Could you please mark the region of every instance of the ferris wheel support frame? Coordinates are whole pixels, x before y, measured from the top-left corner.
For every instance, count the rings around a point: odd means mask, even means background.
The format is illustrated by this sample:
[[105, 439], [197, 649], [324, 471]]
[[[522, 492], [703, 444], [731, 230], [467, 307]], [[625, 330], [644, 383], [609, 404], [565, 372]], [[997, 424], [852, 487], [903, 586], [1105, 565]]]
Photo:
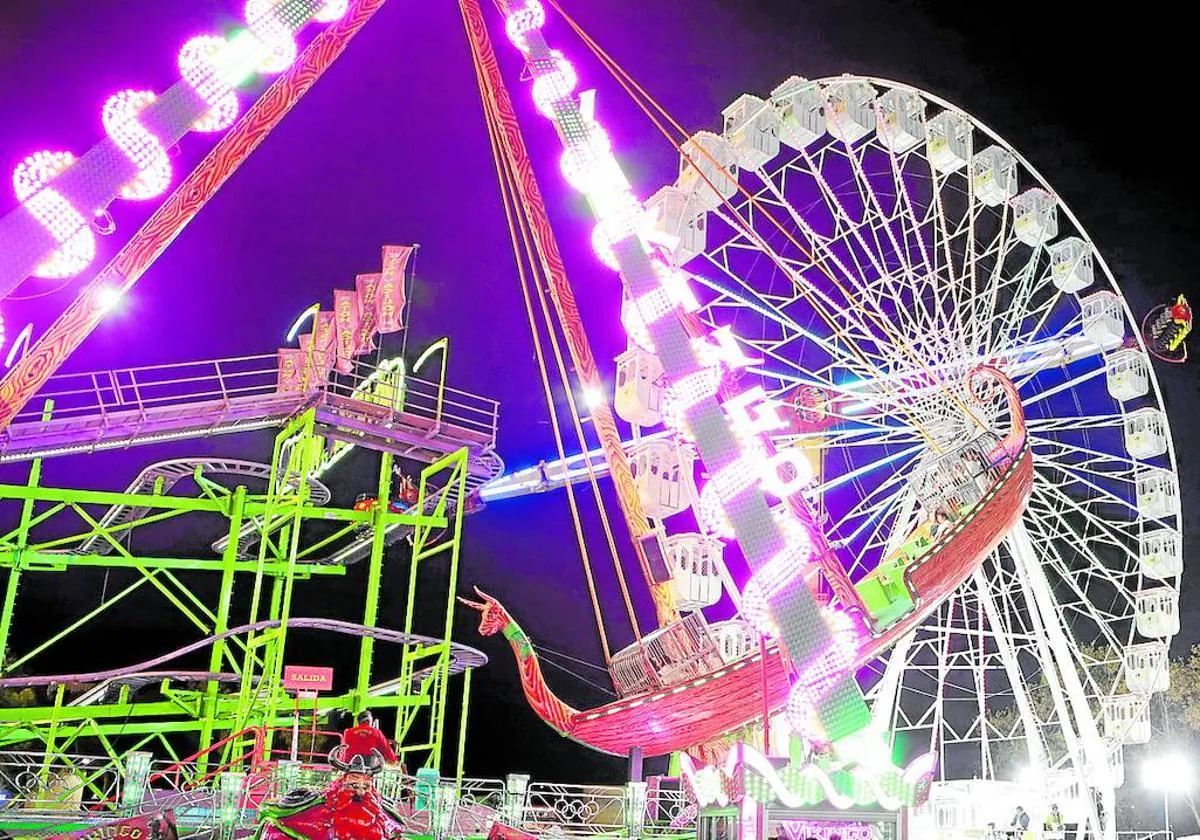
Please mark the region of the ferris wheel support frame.
[[[1156, 517], [1142, 512], [1143, 503], [1133, 504], [1134, 482], [1144, 469], [1177, 473], [1170, 427], [1165, 418], [1162, 395], [1152, 370], [1137, 373], [1140, 384], [1129, 389], [1131, 396], [1104, 393], [1107, 357], [1123, 346], [1119, 322], [1123, 317], [1125, 337], [1132, 323], [1135, 346], [1144, 364], [1150, 364], [1141, 335], [1107, 263], [1073, 213], [1031, 164], [991, 130], [946, 101], [909, 86], [871, 77], [839, 77], [812, 81], [794, 77], [773, 91], [769, 101], [755, 96], [740, 98], [724, 112], [725, 124], [720, 136], [707, 134], [729, 156], [766, 185], [752, 178], [748, 188], [739, 184], [743, 196], [725, 201], [732, 214], [705, 205], [696, 218], [708, 218], [703, 234], [685, 242], [678, 264], [704, 275], [706, 268], [714, 279], [695, 278], [712, 293], [701, 313], [708, 328], [730, 327], [740, 332], [739, 321], [725, 316], [743, 311], [754, 325], [742, 335], [748, 351], [768, 358], [758, 371], [771, 394], [787, 393], [795, 385], [815, 385], [846, 401], [855, 389], [862, 404], [889, 402], [881, 393], [892, 381], [914, 376], [917, 368], [890, 345], [895, 337], [874, 334], [852, 296], [857, 292], [877, 303], [879, 289], [911, 289], [899, 274], [904, 270], [924, 271], [936, 278], [948, 273], [952, 280], [978, 278], [985, 286], [977, 301], [971, 297], [971, 284], [954, 284], [949, 298], [941, 287], [934, 287], [937, 315], [919, 300], [916, 314], [905, 311], [894, 314], [904, 325], [923, 324], [926, 330], [945, 325], [959, 344], [919, 335], [931, 368], [952, 370], [969, 360], [994, 361], [1012, 374], [1012, 380], [1029, 396], [1028, 405], [1056, 396], [1039, 407], [1041, 418], [1030, 421], [1030, 432], [1041, 441], [1043, 458], [1035, 459], [1039, 481], [1026, 516], [1030, 533], [1042, 534], [1045, 511], [1040, 497], [1064, 496], [1071, 513], [1086, 517], [1083, 527], [1132, 539], [1117, 546], [1126, 567], [1113, 572], [1097, 565], [1094, 534], [1078, 542], [1098, 584], [1123, 588], [1120, 606], [1104, 607], [1085, 579], [1078, 582], [1059, 566], [1059, 558], [1045, 554], [1040, 540], [1026, 558], [1040, 579], [1031, 584], [1029, 573], [1019, 576], [997, 565], [995, 579], [976, 575], [983, 611], [954, 613], [952, 624], [943, 614], [925, 636], [914, 637], [923, 650], [913, 650], [912, 666], [925, 680], [936, 670], [918, 657], [936, 652], [948, 631], [980, 638], [979, 646], [959, 654], [964, 674], [970, 668], [979, 696], [966, 698], [974, 710], [975, 726], [966, 730], [948, 721], [945, 740], [963, 744], [979, 741], [983, 775], [987, 778], [994, 732], [1001, 740], [1018, 738], [1017, 724], [1004, 734], [987, 728], [987, 710], [982, 701], [987, 670], [1003, 668], [1014, 691], [1033, 767], [1045, 766], [1045, 752], [1036, 731], [1038, 724], [1021, 666], [1027, 654], [1041, 660], [1055, 682], [1056, 716], [1076, 744], [1071, 759], [1082, 790], [1095, 788], [1105, 805], [1112, 806], [1113, 782], [1105, 743], [1099, 736], [1088, 697], [1108, 695], [1117, 688], [1097, 680], [1094, 672], [1077, 673], [1073, 647], [1076, 638], [1084, 641], [1087, 632], [1056, 612], [1056, 598], [1085, 621], [1094, 620], [1098, 634], [1123, 659], [1125, 647], [1134, 643], [1134, 616], [1143, 614], [1131, 595], [1140, 578], [1150, 577], [1177, 591], [1178, 571], [1169, 575], [1174, 581], [1146, 571], [1137, 541], [1149, 530], [1166, 527], [1177, 541], [1181, 523], [1176, 509]], [[845, 300], [814, 290], [807, 310], [786, 283], [787, 278], [806, 279], [811, 268], [815, 277], [818, 258], [804, 253], [802, 259], [788, 256], [772, 247], [780, 241], [773, 227], [764, 242], [757, 228], [780, 204], [790, 226], [810, 235], [806, 244], [835, 267], [831, 280], [848, 280], [853, 288]], [[898, 498], [880, 496], [853, 505], [836, 524], [865, 550], [873, 552], [890, 543], [885, 522], [894, 527]], [[848, 431], [832, 433], [830, 445], [853, 453], [857, 446], [899, 447], [910, 444], [912, 438], [880, 419], [856, 410], [845, 412]], [[896, 678], [905, 671], [904, 663], [890, 663], [873, 690], [875, 698], [888, 698], [904, 729], [918, 729], [929, 723], [930, 715], [914, 714], [895, 699]], [[816, 304], [828, 305], [836, 300], [842, 305], [829, 316], [828, 327], [840, 341], [867, 344], [861, 364], [850, 358], [848, 348], [833, 346], [809, 334]], [[997, 148], [979, 161], [1001, 160], [1010, 186], [992, 185], [993, 197], [975, 196], [975, 154], [995, 142]], [[934, 162], [932, 122], [926, 115], [932, 116], [941, 108], [947, 112], [939, 124], [962, 127], [962, 146], [951, 150], [954, 159]], [[1150, 433], [1155, 443], [1141, 445], [1142, 455], [1130, 451], [1128, 416], [1140, 404], [1155, 409], [1159, 424]], [[1118, 521], [1082, 502], [1071, 503], [1053, 472], [1055, 468], [1087, 493], [1095, 493], [1122, 506]], [[890, 254], [879, 244], [886, 268], [874, 262], [879, 279], [866, 266], [875, 251], [856, 236], [861, 223], [868, 240], [904, 230], [902, 237], [916, 237]], [[1073, 226], [1068, 260], [1090, 259], [1085, 280], [1069, 265], [1064, 281], [1059, 282], [1060, 257], [1050, 250], [1054, 241], [1067, 245], [1058, 226]], [[780, 140], [790, 148], [767, 151], [771, 144], [751, 140], [775, 129], [781, 119], [794, 119], [796, 141]], [[803, 338], [830, 355], [830, 361], [806, 368], [787, 355]], [[907, 132], [906, 117], [917, 122], [900, 149], [890, 145], [883, 135], [884, 105], [892, 109], [888, 115]], [[889, 466], [889, 457], [873, 454], [857, 460], [847, 456], [848, 476]], [[687, 209], [673, 214], [666, 225], [669, 230], [701, 230]], [[1010, 593], [1019, 601], [1023, 593], [1031, 618], [1008, 619], [1010, 605], [999, 601]], [[778, 266], [778, 271], [768, 265], [761, 284], [744, 260], [746, 250], [760, 261], [764, 255]], [[943, 705], [957, 702], [960, 711], [967, 703], [950, 699], [950, 689], [926, 695], [939, 716]], [[1111, 410], [1078, 405], [1088, 394], [1075, 394], [1076, 389], [1117, 402]], [[1069, 594], [1051, 590], [1047, 576], [1054, 576], [1037, 562], [1055, 568], [1064, 578]], [[984, 648], [985, 613], [995, 629], [1001, 652]], [[1087, 306], [1084, 289], [1104, 291], [1100, 316]], [[947, 419], [946, 412], [922, 398], [918, 408], [940, 423]], [[789, 196], [798, 195], [821, 215], [794, 213]], [[855, 131], [848, 136], [834, 125], [843, 113], [854, 113]], [[1077, 453], [1087, 459], [1075, 464], [1055, 465], [1059, 451]], [[1107, 807], [1103, 828], [1091, 807], [1093, 828], [1111, 833], [1112, 807]], [[812, 181], [796, 186], [786, 178], [807, 176], [825, 191], [813, 199]], [[1051, 521], [1046, 538], [1065, 537], [1072, 531], [1061, 523], [1057, 530]], [[678, 181], [672, 187], [689, 195], [697, 189], [694, 183]], [[924, 187], [909, 191], [908, 176], [927, 180]], [[814, 159], [833, 159], [834, 167], [819, 172]], [[1071, 440], [1074, 433], [1110, 435], [1100, 439]], [[990, 328], [984, 329], [989, 307], [999, 309]], [[882, 166], [872, 168], [866, 154], [878, 152], [880, 146], [888, 146], [873, 160]], [[1096, 478], [1106, 464], [1119, 466], [1106, 478]], [[895, 494], [898, 482], [880, 485], [885, 495]], [[1030, 201], [1018, 203], [1018, 190], [1028, 188]], [[764, 216], [752, 202], [757, 198], [770, 207]], [[1027, 624], [1036, 618], [1043, 632], [1032, 634]], [[761, 160], [760, 154], [775, 164], [747, 164], [744, 159]], [[741, 227], [734, 219], [745, 211], [752, 215]], [[1024, 208], [1023, 231], [1017, 224], [1018, 205]], [[890, 157], [894, 178], [884, 185]], [[852, 101], [846, 90], [862, 92], [862, 99]], [[881, 216], [899, 227], [879, 227]], [[823, 145], [812, 154], [807, 154], [819, 137]], [[886, 716], [888, 709], [877, 709], [876, 721]], [[1042, 646], [1040, 655], [1033, 645], [1035, 634]], [[939, 311], [949, 299], [953, 312]], [[893, 95], [888, 106], [881, 87]], [[1113, 491], [1107, 480], [1128, 490]], [[932, 253], [924, 244], [934, 235]], [[788, 185], [772, 193], [776, 181]], [[1026, 550], [1032, 543], [1028, 534], [1023, 535]], [[882, 202], [871, 203], [878, 195], [889, 196]], [[855, 176], [845, 176], [846, 167], [854, 168]], [[1098, 330], [1092, 329], [1092, 317], [1100, 321]], [[1075, 407], [1060, 405], [1074, 397]], [[1058, 446], [1048, 458], [1044, 448]], [[986, 205], [994, 209], [995, 216], [988, 218]], [[793, 442], [805, 440], [805, 435], [793, 435]], [[829, 172], [844, 180], [825, 179]], [[932, 196], [922, 196], [921, 189], [932, 190]], [[980, 222], [994, 226], [975, 229]], [[809, 172], [796, 159], [807, 161]], [[964, 314], [971, 328], [963, 328]], [[869, 433], [858, 438], [860, 427]], [[921, 687], [907, 689], [919, 695]], [[680, 167], [690, 162], [685, 154]], [[1170, 501], [1170, 490], [1161, 491]], [[767, 326], [757, 333], [760, 322]]]
[[[1008, 638], [1003, 633], [995, 633], [994, 637], [997, 643], [1005, 673], [1012, 687], [1017, 708], [1024, 721], [1036, 722], [1032, 701], [1026, 688], [1020, 664]], [[981, 604], [991, 627], [1003, 627], [1001, 616], [982, 569], [975, 571], [972, 579]], [[1025, 741], [1031, 767], [1046, 767], [1046, 752], [1040, 730], [1036, 725], [1026, 725], [1025, 730]]]
[[[894, 747], [895, 737], [894, 722], [896, 714], [904, 662], [915, 638], [915, 630], [903, 635], [893, 647], [881, 678], [868, 692], [868, 699], [871, 703], [873, 725], [880, 731], [890, 731], [889, 741]], [[916, 508], [916, 495], [909, 491], [896, 518], [896, 522], [907, 522]], [[884, 549], [884, 556], [888, 556], [898, 548], [906, 535], [899, 527], [892, 532]]]
[[[1068, 647], [1044, 570], [1035, 552], [1023, 522], [1017, 522], [1004, 540], [1016, 564], [1018, 577], [1026, 593], [1032, 595], [1030, 614], [1034, 624], [1036, 644], [1042, 650], [1041, 665], [1051, 692], [1060, 728], [1066, 738], [1069, 755], [1087, 811], [1088, 819], [1098, 836], [1110, 840], [1116, 836], [1113, 804], [1115, 795], [1108, 767], [1108, 758], [1076, 669], [1077, 665]], [[1097, 814], [1094, 801], [1088, 793], [1093, 788], [1099, 791], [1105, 806], [1103, 824]], [[1099, 777], [1099, 784], [1093, 783], [1088, 776]]]

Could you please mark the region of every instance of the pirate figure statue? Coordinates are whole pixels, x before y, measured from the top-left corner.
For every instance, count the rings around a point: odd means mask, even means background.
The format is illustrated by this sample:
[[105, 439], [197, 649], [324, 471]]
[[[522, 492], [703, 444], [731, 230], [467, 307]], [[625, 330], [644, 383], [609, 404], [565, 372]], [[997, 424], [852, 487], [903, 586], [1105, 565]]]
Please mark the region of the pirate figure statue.
[[359, 715], [357, 723], [343, 734], [342, 743], [330, 752], [329, 763], [342, 774], [323, 791], [301, 788], [288, 793], [279, 801], [264, 806], [255, 836], [256, 840], [399, 840], [403, 830], [403, 816], [375, 789], [374, 778], [387, 762], [395, 764], [397, 757], [367, 711]]

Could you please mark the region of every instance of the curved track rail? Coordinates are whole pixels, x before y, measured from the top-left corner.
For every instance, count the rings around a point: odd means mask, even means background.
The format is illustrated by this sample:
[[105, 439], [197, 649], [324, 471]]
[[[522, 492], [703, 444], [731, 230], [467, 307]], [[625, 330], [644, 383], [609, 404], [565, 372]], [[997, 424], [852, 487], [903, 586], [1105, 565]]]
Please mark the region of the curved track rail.
[[[159, 666], [208, 647], [217, 641], [248, 633], [277, 628], [322, 630], [358, 637], [370, 637], [386, 643], [428, 645], [440, 644], [443, 640], [428, 636], [381, 628], [370, 628], [352, 622], [320, 618], [295, 618], [286, 620], [268, 620], [240, 626], [202, 639], [151, 659], [127, 667], [84, 673], [0, 678], [0, 688], [14, 688], [49, 685], [70, 682], [100, 682], [117, 680], [154, 672]], [[452, 641], [449, 674], [457, 674], [486, 664], [489, 658], [480, 650]], [[218, 681], [225, 681], [225, 677], [241, 678], [235, 675], [215, 674], [210, 677]], [[413, 673], [414, 682], [424, 677], [427, 669]], [[199, 672], [177, 672], [187, 675], [205, 677]]]
[[[347, 566], [355, 564], [369, 556], [372, 538], [368, 535], [354, 538], [351, 542], [324, 557], [302, 560], [306, 565], [333, 565]], [[468, 473], [465, 479], [465, 495], [469, 497], [478, 489], [503, 473], [504, 463], [493, 451], [475, 456], [472, 460], [476, 466], [488, 470], [483, 474]], [[238, 550], [239, 556], [248, 556], [251, 548], [258, 540], [257, 528], [254, 522], [248, 522], [240, 529]], [[398, 523], [384, 527], [384, 548], [394, 545], [412, 532], [412, 526]], [[444, 488], [438, 488], [428, 494], [423, 513], [432, 513], [440, 499]], [[211, 546], [214, 552], [222, 554], [230, 538], [227, 534], [214, 541]]]
[[[203, 476], [222, 475], [270, 481], [271, 477], [270, 464], [234, 459], [208, 458], [181, 458], [161, 461], [148, 465], [127, 487], [125, 494], [145, 494], [153, 491], [157, 482], [162, 479], [161, 494], [166, 494], [181, 480], [193, 477], [198, 469]], [[101, 528], [110, 529], [136, 520], [148, 512], [147, 508], [116, 504], [108, 510], [99, 522]], [[97, 533], [72, 551], [76, 554], [109, 553], [114, 547]], [[332, 496], [327, 486], [313, 477], [308, 482], [311, 502], [319, 506], [327, 504]], [[247, 523], [243, 528], [243, 536], [253, 532], [255, 523]]]

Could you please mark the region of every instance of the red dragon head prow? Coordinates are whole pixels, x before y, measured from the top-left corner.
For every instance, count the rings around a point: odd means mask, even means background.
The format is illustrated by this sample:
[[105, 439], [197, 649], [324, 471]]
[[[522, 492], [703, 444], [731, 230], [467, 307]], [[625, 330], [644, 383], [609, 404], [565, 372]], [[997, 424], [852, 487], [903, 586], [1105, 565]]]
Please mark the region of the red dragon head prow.
[[488, 636], [496, 634], [512, 621], [511, 617], [500, 603], [494, 598], [485, 593], [477, 587], [473, 587], [475, 592], [482, 600], [481, 602], [472, 601], [462, 597], [457, 598], [463, 604], [477, 610], [481, 613], [479, 631], [481, 635]]

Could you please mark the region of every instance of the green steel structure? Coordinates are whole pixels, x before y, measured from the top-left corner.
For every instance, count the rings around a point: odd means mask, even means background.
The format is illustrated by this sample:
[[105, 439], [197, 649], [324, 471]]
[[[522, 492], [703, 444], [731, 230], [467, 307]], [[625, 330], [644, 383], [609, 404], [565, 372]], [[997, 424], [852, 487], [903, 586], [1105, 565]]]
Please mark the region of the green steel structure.
[[[398, 749], [408, 768], [439, 768], [451, 757], [461, 778], [470, 669], [486, 661], [479, 653], [451, 642], [462, 524], [476, 460], [464, 446], [446, 454], [393, 447], [349, 435], [326, 405], [300, 410], [281, 424], [263, 492], [219, 482], [198, 465], [190, 476], [199, 492], [193, 497], [166, 495], [161, 475], [146, 492], [107, 492], [42, 486], [42, 459], [33, 458], [26, 485], [0, 485], [0, 526], [9, 527], [11, 513], [20, 517], [15, 527], [0, 535], [0, 565], [8, 572], [0, 614], [0, 677], [9, 689], [47, 685], [52, 702], [44, 705], [0, 708], [0, 750], [25, 750], [59, 762], [76, 753], [105, 754], [114, 763], [134, 751], [146, 751], [179, 763], [197, 784], [217, 770], [270, 759], [272, 740], [293, 724], [294, 699], [281, 685], [288, 656], [305, 661], [290, 640], [298, 628], [346, 633], [358, 649], [357, 668], [346, 690], [305, 701], [305, 710], [377, 709], [395, 713]], [[70, 636], [88, 633], [97, 617], [120, 609], [130, 594], [147, 587], [158, 591], [178, 618], [193, 629], [198, 641], [181, 650], [189, 670], [169, 656], [116, 671], [36, 677], [41, 655]], [[23, 589], [48, 584], [85, 566], [120, 571], [127, 583], [109, 590], [95, 609], [27, 649], [15, 650], [11, 642]], [[365, 510], [329, 507], [313, 497], [324, 458], [348, 442], [380, 450], [375, 505]], [[227, 534], [212, 557], [142, 556], [127, 547], [140, 530], [198, 516], [220, 519]], [[365, 549], [366, 587], [346, 620], [304, 618], [294, 614], [296, 589], [346, 574], [346, 545]], [[395, 452], [431, 462], [420, 473], [417, 499], [404, 513], [389, 510]], [[444, 606], [436, 628], [416, 627], [416, 606], [425, 588], [435, 588]], [[390, 587], [408, 586], [403, 615], [380, 615], [380, 592], [386, 578]], [[451, 676], [462, 674], [458, 731], [448, 737], [445, 728]], [[387, 643], [400, 646], [400, 672], [383, 673], [375, 661], [376, 647]], [[153, 699], [137, 699], [137, 687], [156, 686]], [[430, 574], [445, 582], [429, 587]]]

